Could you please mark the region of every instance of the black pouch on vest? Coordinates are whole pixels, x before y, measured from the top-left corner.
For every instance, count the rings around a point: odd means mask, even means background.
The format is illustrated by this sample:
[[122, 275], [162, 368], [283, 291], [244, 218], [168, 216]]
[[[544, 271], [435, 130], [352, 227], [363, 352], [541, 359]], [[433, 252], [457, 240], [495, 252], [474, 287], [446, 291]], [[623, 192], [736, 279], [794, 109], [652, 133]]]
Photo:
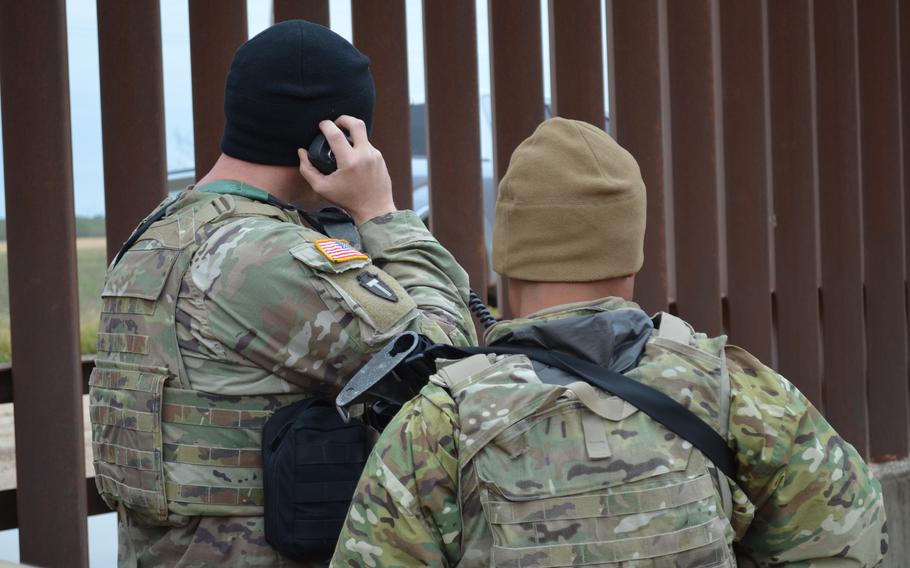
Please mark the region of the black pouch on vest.
[[333, 403], [311, 397], [280, 409], [267, 420], [263, 430], [263, 445], [265, 537], [269, 544], [285, 556], [298, 560], [327, 560], [332, 554], [369, 451], [367, 426], [355, 419], [344, 424]]

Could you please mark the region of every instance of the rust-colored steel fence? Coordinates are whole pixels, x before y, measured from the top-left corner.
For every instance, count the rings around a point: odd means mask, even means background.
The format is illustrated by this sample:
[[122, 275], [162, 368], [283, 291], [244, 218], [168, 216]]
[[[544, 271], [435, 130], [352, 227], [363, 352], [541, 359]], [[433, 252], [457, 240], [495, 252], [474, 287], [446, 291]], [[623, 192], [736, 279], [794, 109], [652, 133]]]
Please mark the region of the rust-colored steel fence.
[[[551, 113], [604, 124], [602, 25], [606, 26], [611, 131], [638, 158], [649, 192], [645, 266], [638, 279], [637, 298], [647, 311], [672, 310], [709, 334], [726, 333], [797, 384], [850, 442], [874, 462], [901, 459], [910, 454], [910, 401], [908, 397], [907, 188], [910, 160], [910, 6], [897, 0], [607, 0], [605, 15], [600, 0], [549, 0]], [[0, 403], [15, 401], [18, 489], [0, 492], [0, 528], [20, 527], [21, 561], [36, 565], [87, 566], [86, 515], [105, 510], [84, 471], [81, 399], [92, 363], [79, 358], [65, 9], [64, 0], [30, 2], [0, 1], [0, 88], [6, 190], [13, 368], [0, 369]], [[97, 0], [108, 256], [166, 192], [160, 17], [158, 1]], [[484, 291], [487, 277], [477, 92], [478, 75], [474, 0], [423, 0], [431, 227], [469, 271], [475, 288]], [[488, 0], [495, 180], [501, 178], [512, 150], [545, 117], [540, 10], [536, 0]], [[372, 58], [378, 98], [374, 139], [387, 158], [399, 205], [412, 204], [405, 0], [352, 0], [353, 41]], [[217, 158], [224, 76], [233, 50], [247, 37], [245, 0], [189, 0], [196, 168], [200, 175]], [[274, 0], [275, 20], [300, 17], [328, 23], [328, 0]]]

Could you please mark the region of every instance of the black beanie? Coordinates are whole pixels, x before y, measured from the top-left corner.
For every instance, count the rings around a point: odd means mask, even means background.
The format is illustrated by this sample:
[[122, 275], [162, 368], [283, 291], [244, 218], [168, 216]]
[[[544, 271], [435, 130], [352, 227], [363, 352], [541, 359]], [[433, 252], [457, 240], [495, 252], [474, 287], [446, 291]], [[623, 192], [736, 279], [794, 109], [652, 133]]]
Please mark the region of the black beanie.
[[224, 107], [226, 123], [220, 149], [227, 155], [249, 162], [272, 165], [299, 165], [297, 148], [307, 148], [319, 132], [318, 125], [321, 120], [333, 120], [344, 114], [362, 119], [370, 129], [375, 97], [374, 86], [369, 68], [369, 59], [343, 38], [325, 27], [302, 20], [291, 20], [274, 25], [243, 44], [235, 53], [227, 78]]

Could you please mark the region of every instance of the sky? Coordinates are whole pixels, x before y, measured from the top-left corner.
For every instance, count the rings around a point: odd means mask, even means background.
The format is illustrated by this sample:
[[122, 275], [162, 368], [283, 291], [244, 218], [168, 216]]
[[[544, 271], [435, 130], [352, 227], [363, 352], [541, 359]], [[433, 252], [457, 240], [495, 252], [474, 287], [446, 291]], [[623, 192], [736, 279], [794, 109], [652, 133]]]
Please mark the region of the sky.
[[[104, 215], [103, 183], [103, 164], [96, 10], [96, 0], [67, 0], [67, 17], [75, 213], [79, 216]], [[193, 169], [193, 139], [191, 73], [187, 0], [160, 0], [162, 34], [167, 162], [169, 172]], [[410, 103], [423, 103], [425, 99], [422, 18], [422, 0], [406, 0]], [[479, 97], [490, 94], [489, 44], [486, 0], [476, 0], [479, 83]], [[251, 37], [264, 29], [272, 22], [272, 0], [248, 0], [248, 30]], [[350, 0], [330, 0], [330, 27], [346, 39], [351, 40], [351, 13]], [[549, 100], [550, 87], [546, 0], [540, 0], [544, 62], [544, 97]], [[481, 101], [482, 156], [491, 156], [490, 108]], [[5, 194], [0, 201], [0, 217], [5, 217]], [[4, 193], [3, 180], [0, 175], [0, 193]]]

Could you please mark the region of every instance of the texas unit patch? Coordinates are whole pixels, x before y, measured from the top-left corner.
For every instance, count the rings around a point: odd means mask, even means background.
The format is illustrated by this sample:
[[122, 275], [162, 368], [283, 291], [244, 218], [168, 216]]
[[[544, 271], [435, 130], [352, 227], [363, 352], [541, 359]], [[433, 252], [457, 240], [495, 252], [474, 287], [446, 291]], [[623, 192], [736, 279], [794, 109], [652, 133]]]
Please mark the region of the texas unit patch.
[[369, 260], [368, 256], [353, 247], [346, 241], [339, 239], [320, 239], [314, 242], [316, 247], [326, 258], [335, 263], [341, 263], [356, 260]]

